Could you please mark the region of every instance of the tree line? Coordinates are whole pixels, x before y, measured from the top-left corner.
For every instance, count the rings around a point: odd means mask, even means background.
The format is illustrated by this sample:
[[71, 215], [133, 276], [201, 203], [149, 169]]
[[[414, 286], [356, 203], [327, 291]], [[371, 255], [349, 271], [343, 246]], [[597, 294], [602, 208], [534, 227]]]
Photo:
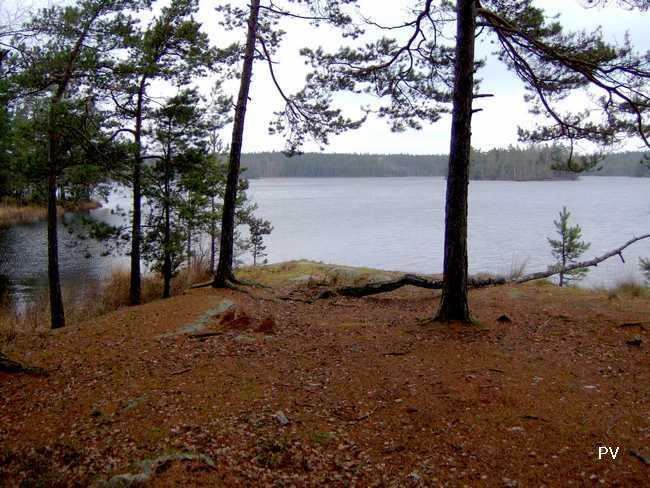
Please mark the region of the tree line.
[[[405, 154], [376, 154], [308, 152], [290, 157], [279, 151], [273, 152], [269, 151], [242, 154], [242, 163], [245, 176], [249, 178], [300, 177], [445, 177], [447, 173], [448, 154], [415, 155]], [[485, 151], [473, 150], [470, 166], [470, 179], [527, 181], [537, 180], [573, 179], [578, 176], [574, 173], [552, 169], [559, 155], [566, 153], [566, 149], [559, 146], [554, 148], [540, 147], [530, 148], [511, 146]], [[586, 174], [600, 176], [624, 176], [639, 177], [650, 176], [650, 168], [642, 164], [644, 154], [638, 151], [606, 154], [600, 163], [600, 169], [592, 171]]]
[[[585, 141], [609, 147], [634, 135], [649, 148], [648, 132], [650, 59], [637, 53], [627, 39], [620, 45], [609, 44], [600, 30], [570, 32], [530, 0], [504, 2], [500, 0], [414, 1], [403, 22], [383, 26], [355, 0], [283, 1], [250, 0], [244, 7], [215, 2], [221, 32], [238, 31], [240, 42], [212, 44], [196, 17], [199, 0], [171, 0], [162, 6], [149, 0], [78, 0], [68, 5], [49, 7], [33, 15], [20, 29], [0, 31], [2, 92], [8, 117], [27, 110], [27, 122], [40, 121], [26, 149], [34, 148], [43, 164], [37, 178], [48, 207], [48, 260], [52, 327], [65, 325], [59, 282], [56, 206], [74, 169], [90, 166], [129, 185], [134, 199], [128, 236], [131, 265], [130, 303], [140, 302], [141, 259], [148, 254], [146, 229], [156, 229], [162, 254], [161, 269], [173, 268], [174, 256], [163, 256], [176, 245], [176, 221], [193, 233], [197, 208], [219, 207], [219, 256], [213, 282], [214, 287], [228, 287], [239, 283], [232, 268], [239, 208], [242, 204], [242, 153], [246, 113], [256, 105], [249, 104], [251, 80], [258, 69], [266, 70], [282, 105], [268, 130], [285, 138], [287, 154], [297, 154], [307, 137], [325, 147], [331, 136], [360, 127], [371, 115], [386, 120], [394, 131], [417, 129], [451, 112], [452, 122], [447, 170], [443, 293], [436, 319], [471, 321], [467, 295], [467, 201], [469, 176], [523, 178], [536, 164], [520, 174], [497, 149], [482, 156], [471, 145], [472, 119], [487, 108], [481, 104], [494, 95], [483, 91], [476, 75], [485, 63], [474, 55], [476, 42], [491, 43], [493, 53], [523, 82], [537, 127], [519, 130], [520, 141], [563, 146], [550, 170], [577, 173], [594, 169], [602, 162], [599, 155], [579, 154], [575, 147]], [[288, 30], [298, 23], [327, 27], [341, 36], [341, 48], [331, 52], [319, 47], [301, 48], [309, 70], [302, 89], [290, 93], [280, 83], [277, 54]], [[581, 112], [568, 112], [561, 101], [576, 92], [588, 92], [590, 105]], [[646, 12], [650, 4], [646, 0], [597, 1], [582, 4], [586, 8], [608, 4]], [[211, 105], [204, 105], [196, 84], [208, 76], [216, 83]], [[216, 152], [215, 131], [232, 121], [232, 132], [225, 149]], [[337, 104], [336, 94], [362, 95], [349, 116]], [[223, 154], [222, 187], [211, 182], [211, 158]], [[227, 79], [236, 79], [240, 87], [234, 100], [219, 94]], [[143, 198], [156, 202], [158, 219], [143, 218]], [[5, 151], [2, 161], [13, 161], [12, 151]], [[480, 157], [492, 162], [481, 167]], [[454, 38], [445, 34], [455, 27]]]

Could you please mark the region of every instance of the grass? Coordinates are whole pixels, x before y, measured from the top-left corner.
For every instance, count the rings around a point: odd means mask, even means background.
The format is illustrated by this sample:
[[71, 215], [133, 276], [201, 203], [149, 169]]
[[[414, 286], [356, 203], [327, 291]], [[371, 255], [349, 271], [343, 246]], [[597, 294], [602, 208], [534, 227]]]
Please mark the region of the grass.
[[335, 286], [339, 284], [360, 284], [372, 280], [389, 280], [402, 275], [403, 273], [386, 271], [362, 267], [356, 267], [340, 265], [335, 265], [305, 260], [298, 260], [274, 264], [257, 266], [248, 266], [238, 269], [236, 273], [238, 277], [259, 282], [269, 286], [290, 282], [299, 285], [308, 286]]
[[29, 205], [21, 206], [7, 202], [0, 202], [0, 227], [4, 227], [32, 222], [45, 219], [46, 215], [46, 209], [47, 208], [33, 205]]
[[632, 278], [627, 278], [618, 282], [615, 287], [608, 290], [608, 295], [610, 299], [625, 298], [645, 298], [650, 297], [650, 288], [649, 288], [640, 282]]
[[[115, 269], [106, 280], [94, 280], [72, 286], [64, 286], [62, 290], [66, 316], [66, 326], [73, 326], [82, 324], [93, 318], [129, 305], [130, 273], [124, 269]], [[0, 344], [14, 341], [19, 334], [41, 334], [49, 330], [50, 317], [49, 312], [49, 297], [47, 289], [42, 289], [19, 313], [7, 299], [0, 302]], [[209, 272], [195, 263], [190, 269], [184, 268], [172, 281], [172, 295], [180, 294], [194, 283], [208, 278]], [[142, 304], [159, 299], [162, 295], [163, 285], [162, 279], [157, 275], [150, 274], [142, 276]]]

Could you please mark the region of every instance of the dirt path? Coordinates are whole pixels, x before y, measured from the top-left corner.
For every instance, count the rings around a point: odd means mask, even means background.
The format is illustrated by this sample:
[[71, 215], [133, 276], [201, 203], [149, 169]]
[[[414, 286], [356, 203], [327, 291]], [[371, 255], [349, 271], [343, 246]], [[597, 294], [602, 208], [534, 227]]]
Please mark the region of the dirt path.
[[[0, 486], [88, 486], [123, 486], [131, 480], [145, 480], [153, 486], [566, 486], [570, 485], [643, 486], [650, 480], [650, 299], [611, 298], [601, 293], [559, 289], [545, 284], [490, 288], [471, 293], [471, 304], [479, 323], [474, 326], [423, 324], [438, 304], [429, 291], [410, 288], [361, 300], [336, 298], [310, 304], [276, 299], [290, 291], [286, 283], [269, 290], [254, 289], [251, 296], [231, 291], [195, 290], [186, 295], [112, 313], [84, 326], [41, 336], [21, 337], [3, 350], [8, 356], [50, 370], [50, 376], [0, 375]], [[598, 455], [600, 446], [619, 447], [616, 457]], [[220, 309], [226, 299], [235, 307]], [[496, 321], [504, 313], [512, 322]], [[113, 478], [129, 472], [133, 477]]]

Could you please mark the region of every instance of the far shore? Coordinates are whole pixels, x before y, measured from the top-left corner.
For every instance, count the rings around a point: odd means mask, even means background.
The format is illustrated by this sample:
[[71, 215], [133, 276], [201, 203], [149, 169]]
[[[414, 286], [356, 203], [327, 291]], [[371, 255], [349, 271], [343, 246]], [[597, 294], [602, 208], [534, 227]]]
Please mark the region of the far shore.
[[[5, 227], [9, 227], [15, 225], [26, 224], [46, 219], [47, 213], [47, 208], [43, 205], [28, 204], [24, 205], [11, 200], [4, 200], [0, 202], [0, 228]], [[99, 208], [102, 206], [100, 202], [95, 200], [75, 202], [65, 202], [57, 207], [59, 216], [69, 212], [85, 212]]]

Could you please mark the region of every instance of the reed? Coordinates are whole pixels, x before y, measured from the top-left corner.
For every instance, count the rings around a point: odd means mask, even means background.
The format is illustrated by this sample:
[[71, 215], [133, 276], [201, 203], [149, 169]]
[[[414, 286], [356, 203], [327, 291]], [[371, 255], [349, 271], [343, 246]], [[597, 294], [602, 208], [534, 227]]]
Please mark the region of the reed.
[[633, 278], [627, 278], [618, 282], [615, 287], [608, 290], [608, 295], [610, 299], [621, 298], [643, 298], [650, 297], [650, 288], [649, 288], [639, 281]]
[[[108, 278], [86, 281], [73, 287], [64, 285], [62, 290], [66, 311], [66, 321], [68, 326], [82, 326], [93, 318], [129, 305], [129, 293], [130, 277], [128, 269], [113, 269]], [[49, 328], [49, 299], [47, 289], [43, 289], [34, 295], [32, 301], [18, 310], [6, 299], [0, 301], [0, 344], [11, 342], [20, 334], [45, 333]], [[182, 269], [172, 282], [172, 296], [180, 294], [195, 283], [209, 278], [210, 272], [199, 262], [193, 262], [189, 268]], [[156, 274], [147, 274], [142, 277], [142, 303], [150, 302], [161, 298], [163, 289], [162, 278]]]
[[32, 205], [26, 205], [22, 206], [5, 202], [0, 202], [0, 227], [5, 227], [32, 222], [45, 219], [46, 215], [46, 209], [43, 207]]
[[[22, 204], [10, 199], [4, 199], [0, 201], [0, 227], [10, 227], [10, 226], [30, 223], [46, 219], [47, 215], [47, 210], [45, 206], [32, 204]], [[85, 212], [102, 207], [100, 203], [94, 200], [69, 203], [71, 202], [66, 202], [61, 206], [57, 206], [57, 213], [60, 216], [67, 212]]]

